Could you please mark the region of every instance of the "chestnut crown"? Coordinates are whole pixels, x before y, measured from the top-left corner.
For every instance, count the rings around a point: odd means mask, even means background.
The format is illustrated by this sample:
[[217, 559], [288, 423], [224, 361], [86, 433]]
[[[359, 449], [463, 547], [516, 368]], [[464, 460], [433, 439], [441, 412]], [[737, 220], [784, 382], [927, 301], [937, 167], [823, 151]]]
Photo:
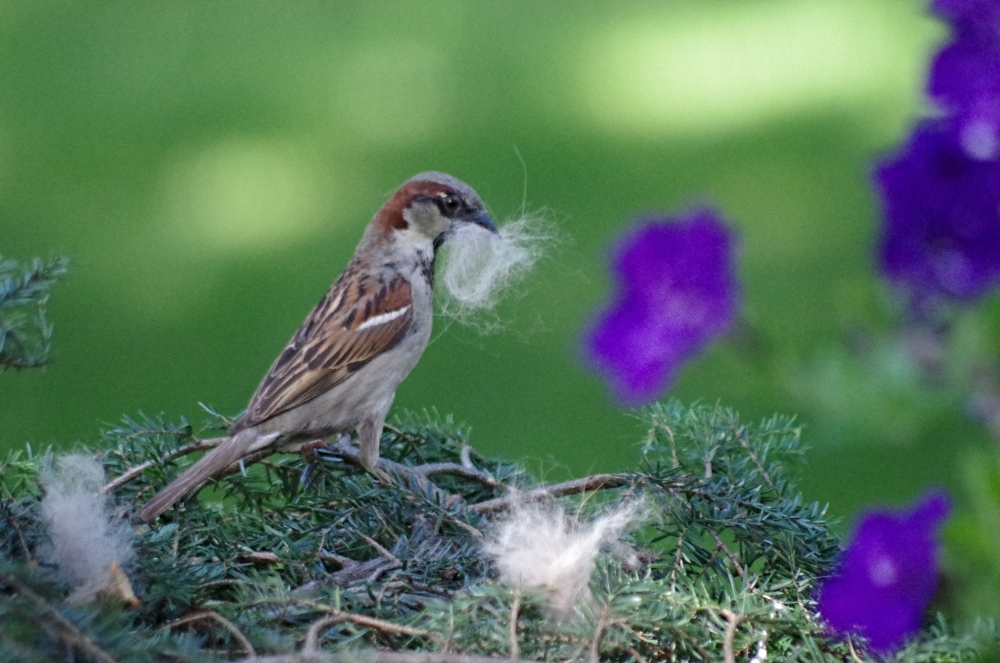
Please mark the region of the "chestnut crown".
[[376, 216], [376, 224], [386, 234], [394, 230], [413, 231], [439, 245], [449, 233], [461, 224], [472, 223], [494, 233], [499, 232], [485, 210], [482, 200], [470, 186], [450, 175], [438, 172], [425, 172], [413, 177], [397, 190]]

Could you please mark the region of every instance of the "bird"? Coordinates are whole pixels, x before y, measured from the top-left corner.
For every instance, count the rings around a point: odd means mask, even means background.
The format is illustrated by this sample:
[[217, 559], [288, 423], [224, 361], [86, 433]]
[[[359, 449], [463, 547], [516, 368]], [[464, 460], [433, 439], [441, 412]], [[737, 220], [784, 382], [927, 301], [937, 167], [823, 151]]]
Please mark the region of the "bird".
[[499, 233], [478, 194], [469, 185], [443, 172], [424, 172], [406, 181], [374, 215], [346, 268], [320, 300], [273, 363], [250, 400], [247, 410], [231, 427], [225, 439], [143, 505], [137, 515], [146, 522], [154, 520], [170, 506], [250, 454], [269, 448], [279, 449], [299, 441], [323, 438], [357, 429], [360, 464], [371, 473], [376, 473], [382, 430], [398, 386], [414, 368], [428, 344], [432, 328], [434, 267], [437, 250], [457, 229], [471, 224], [494, 234]]

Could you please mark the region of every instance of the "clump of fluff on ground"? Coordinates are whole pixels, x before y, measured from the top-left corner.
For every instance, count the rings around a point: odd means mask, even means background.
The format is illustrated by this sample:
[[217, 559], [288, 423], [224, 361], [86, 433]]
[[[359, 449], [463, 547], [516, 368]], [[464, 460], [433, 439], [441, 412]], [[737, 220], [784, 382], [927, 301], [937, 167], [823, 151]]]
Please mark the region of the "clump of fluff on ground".
[[564, 619], [572, 615], [576, 606], [588, 601], [590, 597], [589, 583], [595, 567], [596, 559], [602, 547], [615, 546], [625, 528], [643, 518], [644, 508], [640, 502], [626, 503], [586, 523], [567, 513], [560, 504], [553, 502], [541, 504], [517, 504], [494, 524], [493, 530], [484, 543], [484, 551], [496, 566], [502, 581], [520, 591], [541, 595], [557, 618]]
[[70, 454], [58, 457], [44, 467], [40, 479], [44, 494], [41, 506], [50, 541], [48, 547], [41, 552], [44, 561], [56, 565], [60, 574], [77, 588], [70, 600], [81, 603], [91, 601], [100, 593], [115, 589], [121, 581], [121, 568], [133, 558], [132, 532], [122, 511], [116, 511], [109, 497], [101, 491], [105, 481], [105, 473], [100, 463], [92, 457], [81, 454]]
[[503, 297], [513, 292], [516, 286], [525, 278], [555, 239], [554, 226], [540, 215], [527, 215], [500, 225], [498, 235], [471, 224], [464, 225], [450, 235], [442, 250], [444, 258], [439, 277], [444, 286], [443, 296], [438, 298], [440, 314], [477, 329], [483, 333], [495, 332], [501, 326], [492, 311]]

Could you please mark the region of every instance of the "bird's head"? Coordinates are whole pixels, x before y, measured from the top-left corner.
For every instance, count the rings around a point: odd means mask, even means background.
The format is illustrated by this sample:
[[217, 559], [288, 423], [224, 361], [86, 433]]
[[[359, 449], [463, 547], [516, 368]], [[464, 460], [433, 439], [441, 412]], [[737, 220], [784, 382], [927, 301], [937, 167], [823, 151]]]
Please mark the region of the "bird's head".
[[494, 233], [499, 232], [485, 210], [482, 200], [472, 188], [456, 178], [440, 172], [426, 172], [413, 177], [397, 190], [376, 215], [373, 224], [385, 239], [395, 236], [397, 240], [420, 244], [429, 243], [436, 249], [445, 241], [449, 234], [466, 224], [474, 224]]

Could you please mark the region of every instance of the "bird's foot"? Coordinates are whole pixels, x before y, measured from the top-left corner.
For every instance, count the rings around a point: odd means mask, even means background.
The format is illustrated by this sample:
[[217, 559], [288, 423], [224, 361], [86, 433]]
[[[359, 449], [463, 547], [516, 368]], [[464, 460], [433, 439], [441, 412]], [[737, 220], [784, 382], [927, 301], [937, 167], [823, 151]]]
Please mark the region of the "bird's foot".
[[328, 453], [332, 450], [326, 439], [316, 439], [303, 443], [297, 450], [306, 460], [313, 460], [322, 458], [324, 451]]

